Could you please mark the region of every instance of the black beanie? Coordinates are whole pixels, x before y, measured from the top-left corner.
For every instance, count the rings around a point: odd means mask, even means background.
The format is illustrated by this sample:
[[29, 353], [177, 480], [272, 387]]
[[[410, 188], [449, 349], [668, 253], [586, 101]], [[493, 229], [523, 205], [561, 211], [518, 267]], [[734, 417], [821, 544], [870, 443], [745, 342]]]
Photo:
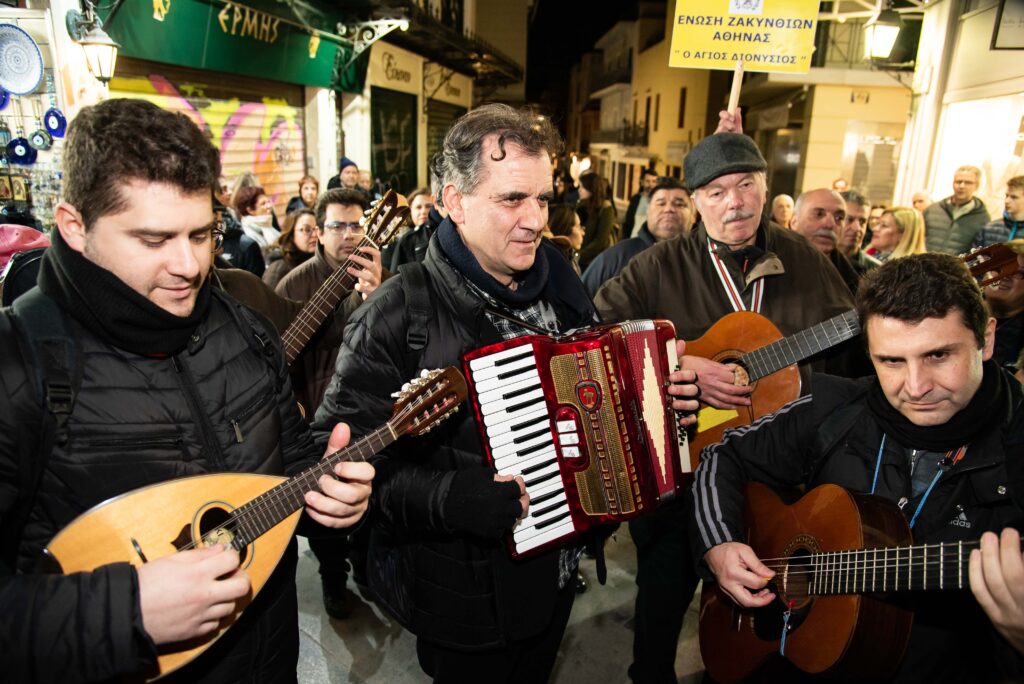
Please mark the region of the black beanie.
[[746, 135], [728, 132], [723, 132], [706, 137], [696, 144], [684, 159], [684, 182], [687, 190], [691, 192], [724, 175], [742, 172], [763, 171], [767, 169], [767, 163], [753, 140]]

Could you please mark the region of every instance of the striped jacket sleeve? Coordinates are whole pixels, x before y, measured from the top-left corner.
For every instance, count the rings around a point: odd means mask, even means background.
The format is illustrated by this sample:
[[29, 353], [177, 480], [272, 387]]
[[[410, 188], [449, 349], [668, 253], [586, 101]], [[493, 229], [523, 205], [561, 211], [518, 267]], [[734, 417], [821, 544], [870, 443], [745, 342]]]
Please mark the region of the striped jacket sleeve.
[[814, 455], [816, 421], [812, 395], [806, 395], [789, 403], [774, 413], [764, 416], [749, 425], [727, 430], [722, 441], [704, 448], [692, 487], [691, 503], [694, 515], [688, 516], [690, 539], [698, 572], [707, 580], [712, 576], [703, 561], [704, 554], [712, 547], [729, 541], [745, 541], [743, 517], [745, 483], [755, 481], [779, 488], [793, 487], [804, 483], [808, 478]]

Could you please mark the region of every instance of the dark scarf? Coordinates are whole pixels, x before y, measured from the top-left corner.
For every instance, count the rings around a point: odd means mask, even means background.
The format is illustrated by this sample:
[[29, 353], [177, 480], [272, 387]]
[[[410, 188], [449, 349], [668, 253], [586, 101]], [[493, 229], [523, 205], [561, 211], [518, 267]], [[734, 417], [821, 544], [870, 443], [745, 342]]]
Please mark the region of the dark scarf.
[[132, 289], [111, 272], [97, 265], [67, 245], [58, 231], [53, 231], [52, 244], [42, 259], [38, 281], [40, 289], [98, 338], [118, 348], [142, 355], [171, 354], [183, 349], [194, 331], [209, 309], [211, 287], [208, 278], [202, 286], [192, 313], [184, 318], [169, 313]]
[[533, 265], [528, 269], [516, 275], [517, 289], [513, 290], [498, 281], [485, 271], [463, 241], [450, 218], [446, 218], [438, 228], [437, 239], [442, 252], [460, 273], [480, 290], [502, 303], [515, 308], [519, 308], [529, 305], [538, 299], [548, 283], [549, 264], [545, 249], [538, 248]]
[[975, 438], [992, 430], [1005, 419], [1009, 397], [1008, 376], [1000, 370], [996, 363], [990, 360], [983, 363], [983, 381], [968, 404], [943, 425], [923, 427], [914, 424], [890, 404], [877, 380], [873, 382], [867, 397], [869, 408], [885, 432], [906, 448], [917, 448], [940, 453], [957, 449], [972, 442]]

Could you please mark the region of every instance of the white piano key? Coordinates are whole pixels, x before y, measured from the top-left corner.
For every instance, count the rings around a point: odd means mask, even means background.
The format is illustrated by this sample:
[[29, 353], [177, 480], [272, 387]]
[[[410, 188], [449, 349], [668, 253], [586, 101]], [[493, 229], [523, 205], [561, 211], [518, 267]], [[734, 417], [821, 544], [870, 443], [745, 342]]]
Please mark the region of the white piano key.
[[494, 465], [498, 473], [503, 475], [510, 474], [512, 475], [521, 474], [523, 470], [543, 462], [556, 463], [556, 458], [554, 446], [548, 448], [535, 454], [531, 454], [527, 457], [521, 457], [514, 455], [507, 456], [501, 459], [494, 461]]
[[572, 535], [575, 531], [575, 526], [570, 518], [563, 523], [552, 526], [552, 528], [530, 538], [521, 543], [515, 543], [514, 546], [517, 552], [521, 554], [538, 547], [551, 541], [555, 541]]
[[535, 437], [542, 434], [551, 439], [550, 425], [545, 419], [539, 422], [536, 422], [518, 430], [508, 430], [502, 434], [499, 434], [493, 437], [489, 437], [489, 443], [492, 451], [513, 443], [517, 440], [523, 440], [524, 437], [531, 436]]
[[545, 402], [542, 400], [533, 402], [532, 404], [510, 412], [503, 412], [499, 411], [488, 414], [482, 414], [485, 427], [490, 428], [506, 424], [510, 427], [520, 422], [528, 416], [533, 416], [536, 412], [541, 411], [547, 414], [547, 407]]
[[575, 421], [571, 420], [566, 420], [562, 421], [557, 421], [556, 428], [559, 433], [576, 432], [576, 425]]
[[565, 446], [561, 448], [562, 457], [567, 458], [578, 458], [582, 455], [579, 447], [575, 446]]
[[485, 356], [474, 359], [470, 362], [470, 369], [474, 371], [494, 366], [496, 362], [521, 354], [528, 352], [532, 355], [532, 347], [528, 342], [519, 346], [513, 347]]
[[551, 523], [550, 521], [559, 519], [565, 516], [565, 519], [571, 519], [571, 515], [567, 516], [571, 510], [567, 502], [563, 502], [560, 506], [553, 510], [547, 512], [539, 519], [533, 519], [529, 516], [520, 522], [513, 531], [513, 538], [518, 543], [538, 534], [542, 534], [550, 527], [557, 527], [562, 521]]
[[500, 412], [506, 411], [509, 407], [523, 405], [523, 408], [529, 407], [534, 409], [537, 404], [543, 405], [543, 390], [539, 388], [535, 390], [515, 397], [511, 399], [496, 401], [486, 405], [481, 403], [480, 408], [481, 414], [485, 416]]
[[539, 378], [535, 372], [532, 377], [527, 377], [515, 382], [508, 383], [487, 392], [478, 392], [478, 403], [483, 407], [499, 401], [514, 401], [519, 397], [512, 397], [507, 400], [503, 399], [506, 395], [523, 389], [540, 385]]
[[532, 357], [527, 357], [510, 362], [502, 365], [485, 368], [472, 372], [472, 379], [474, 383], [478, 388], [482, 385], [487, 383], [500, 382], [499, 376], [505, 376], [510, 373], [524, 372], [526, 368], [536, 370], [536, 359]]
[[553, 440], [549, 431], [546, 431], [542, 434], [519, 443], [512, 442], [496, 448], [492, 447], [491, 452], [494, 459], [498, 459], [512, 454], [521, 453], [525, 450], [542, 444], [549, 443], [553, 444]]
[[[537, 429], [548, 424], [548, 412], [546, 406], [538, 408], [534, 407], [528, 410], [517, 412], [519, 415], [518, 419], [508, 420], [490, 425], [486, 425], [486, 432], [492, 447], [498, 445], [496, 440], [500, 436], [508, 434], [514, 434], [525, 429], [527, 431]], [[514, 431], [512, 427], [529, 423], [529, 426]]]
[[565, 433], [559, 435], [559, 443], [562, 445], [574, 445], [579, 444], [579, 435], [575, 433]]

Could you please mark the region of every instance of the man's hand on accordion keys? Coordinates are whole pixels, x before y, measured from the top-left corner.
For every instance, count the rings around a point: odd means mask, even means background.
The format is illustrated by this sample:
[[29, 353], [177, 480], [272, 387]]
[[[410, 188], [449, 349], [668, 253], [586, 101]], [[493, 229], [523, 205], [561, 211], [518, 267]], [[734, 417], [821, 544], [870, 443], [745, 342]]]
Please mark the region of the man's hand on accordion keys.
[[[668, 376], [670, 384], [667, 390], [669, 395], [673, 396], [672, 408], [676, 413], [681, 426], [686, 427], [696, 422], [696, 412], [699, 406], [698, 398], [702, 394], [698, 383], [698, 373], [694, 370], [678, 368]], [[677, 340], [676, 344], [678, 357], [682, 360], [686, 343], [682, 340]]]
[[485, 538], [497, 538], [512, 529], [518, 520], [527, 515], [529, 499], [522, 476], [498, 475], [491, 468], [481, 467], [455, 471], [442, 506], [445, 525], [453, 531], [466, 533]]

